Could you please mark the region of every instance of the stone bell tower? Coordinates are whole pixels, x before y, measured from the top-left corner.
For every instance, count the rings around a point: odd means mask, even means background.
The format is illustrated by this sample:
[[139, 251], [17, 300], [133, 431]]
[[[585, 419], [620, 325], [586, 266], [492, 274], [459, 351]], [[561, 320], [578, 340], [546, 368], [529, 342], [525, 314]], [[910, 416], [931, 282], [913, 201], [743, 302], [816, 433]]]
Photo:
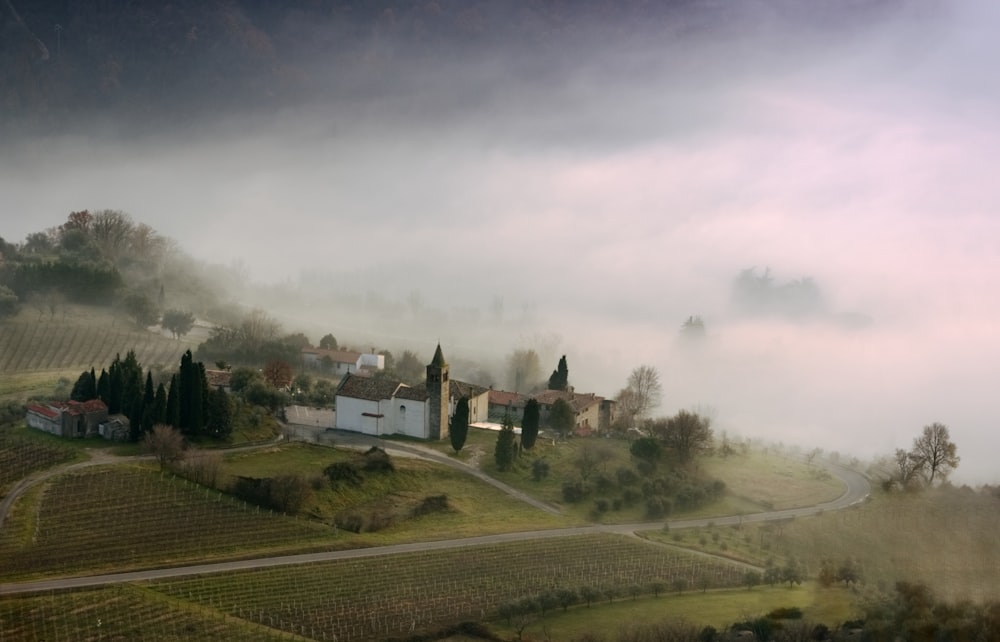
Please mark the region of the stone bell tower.
[[449, 367], [443, 356], [440, 344], [438, 344], [431, 363], [426, 366], [426, 386], [428, 397], [428, 418], [427, 439], [439, 440], [449, 436], [449, 406], [450, 398]]

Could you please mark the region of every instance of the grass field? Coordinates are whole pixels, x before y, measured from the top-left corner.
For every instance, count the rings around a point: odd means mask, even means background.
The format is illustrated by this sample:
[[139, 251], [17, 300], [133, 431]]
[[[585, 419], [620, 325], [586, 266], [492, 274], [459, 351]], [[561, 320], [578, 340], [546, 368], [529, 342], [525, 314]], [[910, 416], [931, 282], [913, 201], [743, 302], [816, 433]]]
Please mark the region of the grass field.
[[[394, 457], [396, 472], [388, 474], [368, 474], [361, 486], [341, 485], [334, 489], [323, 483], [303, 509], [301, 513], [329, 524], [339, 514], [348, 510], [393, 516], [395, 524], [383, 530], [360, 534], [359, 543], [380, 544], [421, 539], [439, 539], [564, 526], [578, 522], [544, 513], [460, 471], [411, 458]], [[298, 443], [231, 455], [225, 460], [224, 473], [230, 475], [272, 476], [294, 471], [310, 479], [322, 479], [322, 471], [332, 462], [347, 461], [360, 457], [355, 451]], [[449, 511], [419, 517], [412, 517], [413, 510], [426, 496], [447, 495]]]
[[[825, 624], [832, 628], [855, 616], [852, 594], [843, 588], [823, 589], [811, 584], [791, 588], [785, 587], [756, 587], [752, 590], [734, 589], [699, 591], [669, 592], [659, 596], [644, 595], [636, 599], [620, 599], [610, 603], [596, 603], [590, 607], [579, 605], [566, 612], [557, 610], [529, 624], [522, 635], [555, 640], [594, 639], [615, 640], [623, 629], [656, 625], [665, 622], [685, 622], [698, 627], [712, 626], [720, 630], [733, 623], [761, 616], [779, 608], [794, 607], [802, 609], [804, 620]], [[517, 631], [501, 619], [491, 625], [501, 637], [513, 640]]]
[[[497, 433], [489, 430], [470, 429], [466, 444], [457, 455], [445, 440], [431, 446], [465, 463], [474, 465], [512, 486], [550, 503], [562, 506], [567, 515], [581, 521], [594, 519], [592, 508], [595, 498], [613, 498], [621, 489], [604, 494], [595, 491], [590, 499], [576, 504], [563, 502], [562, 487], [564, 481], [579, 476], [578, 460], [585, 449], [603, 460], [592, 474], [592, 479], [600, 474], [613, 478], [618, 468], [635, 466], [629, 452], [630, 441], [618, 439], [578, 438], [563, 440], [539, 439], [534, 449], [522, 455], [511, 471], [499, 472], [492, 459]], [[709, 517], [717, 515], [747, 514], [769, 510], [811, 505], [834, 499], [843, 493], [843, 484], [819, 468], [772, 452], [767, 454], [751, 449], [747, 454], [738, 454], [725, 458], [707, 456], [698, 461], [696, 474], [724, 481], [729, 492], [722, 498], [693, 510], [674, 514], [674, 517]], [[605, 523], [629, 523], [646, 520], [644, 505], [640, 504], [604, 513], [598, 520]], [[531, 478], [532, 462], [544, 459], [549, 466], [549, 475], [539, 482]], [[661, 464], [666, 470], [670, 464]]]
[[838, 565], [849, 559], [861, 569], [862, 587], [872, 590], [891, 587], [898, 580], [924, 583], [943, 599], [1000, 600], [1000, 538], [1000, 513], [995, 496], [971, 491], [939, 489], [915, 494], [877, 495], [867, 504], [853, 509], [779, 523], [745, 525], [741, 528], [719, 527], [676, 532], [648, 531], [645, 537], [762, 565], [771, 560], [778, 564], [793, 559], [805, 565], [812, 577], [816, 577], [824, 558]]

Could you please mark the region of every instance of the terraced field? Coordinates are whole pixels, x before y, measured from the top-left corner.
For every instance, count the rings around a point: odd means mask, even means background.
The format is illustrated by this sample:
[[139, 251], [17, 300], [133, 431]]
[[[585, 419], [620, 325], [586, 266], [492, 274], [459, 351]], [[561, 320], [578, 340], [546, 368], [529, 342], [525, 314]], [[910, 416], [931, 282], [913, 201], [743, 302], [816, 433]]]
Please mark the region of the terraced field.
[[79, 370], [110, 365], [116, 353], [123, 354], [133, 348], [139, 361], [145, 366], [177, 363], [185, 350], [194, 345], [189, 342], [176, 340], [151, 332], [136, 330], [126, 321], [81, 323], [77, 321], [49, 321], [32, 322], [23, 317], [0, 324], [0, 371], [9, 375], [26, 372]]
[[330, 526], [280, 515], [242, 502], [223, 494], [145, 467], [118, 465], [87, 468], [56, 477], [46, 485], [36, 509], [26, 509], [32, 504], [21, 500], [0, 535], [0, 563], [6, 579], [55, 573], [63, 574], [104, 569], [123, 570], [237, 556], [275, 554], [329, 544], [338, 537]]

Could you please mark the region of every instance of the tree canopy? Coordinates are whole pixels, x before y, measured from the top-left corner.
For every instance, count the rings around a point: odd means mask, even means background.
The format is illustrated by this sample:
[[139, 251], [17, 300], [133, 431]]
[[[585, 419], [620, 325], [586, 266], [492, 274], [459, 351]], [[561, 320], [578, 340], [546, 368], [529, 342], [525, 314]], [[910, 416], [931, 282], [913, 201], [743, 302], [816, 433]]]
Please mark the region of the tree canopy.
[[464, 446], [467, 437], [469, 424], [469, 398], [464, 396], [459, 399], [456, 405], [456, 409], [452, 417], [449, 429], [449, 436], [451, 444], [456, 453], [461, 451]]

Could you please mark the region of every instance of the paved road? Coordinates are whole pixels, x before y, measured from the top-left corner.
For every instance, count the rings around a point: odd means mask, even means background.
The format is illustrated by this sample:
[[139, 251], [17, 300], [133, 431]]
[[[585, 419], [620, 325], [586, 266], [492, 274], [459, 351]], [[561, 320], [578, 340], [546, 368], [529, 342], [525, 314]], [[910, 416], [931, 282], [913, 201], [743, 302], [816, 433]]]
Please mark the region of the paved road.
[[[507, 542], [597, 533], [633, 534], [637, 531], [662, 528], [665, 522], [600, 525], [501, 534], [459, 539], [409, 543], [389, 546], [263, 558], [75, 578], [58, 578], [31, 582], [0, 584], [0, 595], [86, 587], [213, 573], [378, 556], [417, 551], [429, 551]], [[832, 463], [822, 462], [826, 468], [845, 483], [846, 490], [839, 498], [815, 506], [735, 516], [667, 521], [671, 530], [706, 526], [710, 522], [719, 525], [787, 520], [826, 511], [843, 509], [864, 502], [870, 491], [870, 484], [861, 474]], [[398, 448], [397, 442], [387, 442]]]

